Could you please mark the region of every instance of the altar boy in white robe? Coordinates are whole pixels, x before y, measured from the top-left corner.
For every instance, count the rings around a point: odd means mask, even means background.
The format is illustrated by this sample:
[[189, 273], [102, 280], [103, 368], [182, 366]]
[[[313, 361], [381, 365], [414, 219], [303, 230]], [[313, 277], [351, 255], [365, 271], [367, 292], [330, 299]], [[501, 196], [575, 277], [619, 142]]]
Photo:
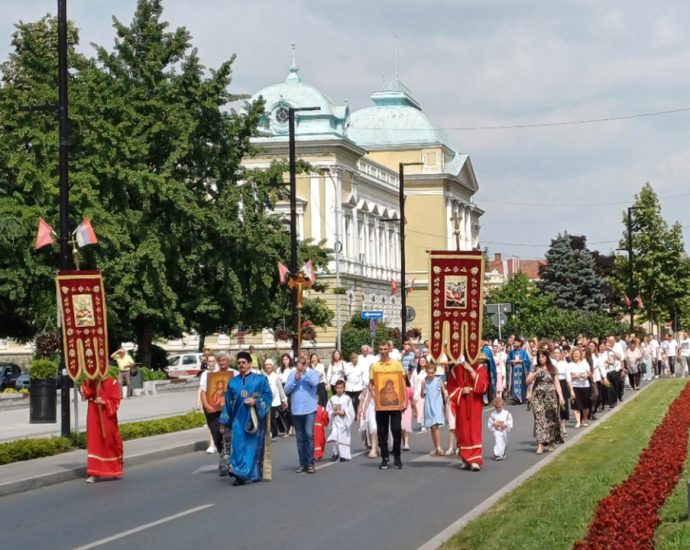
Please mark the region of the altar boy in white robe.
[[334, 453], [331, 460], [334, 462], [339, 460], [346, 461], [351, 459], [351, 426], [354, 420], [355, 414], [351, 398], [345, 394], [345, 382], [342, 380], [338, 380], [335, 385], [335, 394], [329, 399], [326, 409], [329, 418], [331, 431], [326, 441], [332, 444]]
[[494, 437], [494, 447], [493, 452], [495, 460], [504, 460], [506, 456], [506, 449], [508, 441], [508, 433], [513, 429], [513, 419], [511, 413], [504, 408], [504, 401], [499, 395], [493, 400], [494, 410], [489, 417], [488, 426]]

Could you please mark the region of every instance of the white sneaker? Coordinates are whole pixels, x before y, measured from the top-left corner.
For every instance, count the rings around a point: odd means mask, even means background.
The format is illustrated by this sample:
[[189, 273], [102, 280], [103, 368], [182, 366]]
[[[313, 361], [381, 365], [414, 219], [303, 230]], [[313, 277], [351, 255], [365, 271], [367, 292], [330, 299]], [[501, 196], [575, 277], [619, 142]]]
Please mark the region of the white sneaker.
[[475, 463], [472, 463], [471, 466], [471, 470], [474, 471], [480, 471], [481, 468], [479, 464]]
[[93, 483], [95, 482], [95, 478], [94, 476], [90, 476], [85, 479], [86, 484], [87, 483]]
[[207, 454], [213, 454], [217, 453], [217, 450], [214, 445], [212, 445], [208, 447], [206, 451]]

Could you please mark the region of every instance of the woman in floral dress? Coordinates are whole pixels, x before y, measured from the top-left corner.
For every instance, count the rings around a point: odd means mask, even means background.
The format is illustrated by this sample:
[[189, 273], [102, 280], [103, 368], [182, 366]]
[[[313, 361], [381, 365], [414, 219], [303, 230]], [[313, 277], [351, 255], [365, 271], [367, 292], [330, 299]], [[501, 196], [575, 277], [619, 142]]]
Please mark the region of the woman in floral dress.
[[564, 402], [561, 390], [560, 384], [556, 382], [558, 378], [557, 368], [551, 363], [549, 349], [538, 349], [536, 357], [536, 363], [527, 378], [527, 384], [533, 384], [532, 395], [532, 407], [535, 423], [535, 429], [538, 446], [536, 454], [542, 454], [545, 447], [550, 451], [555, 450], [555, 444], [563, 442], [563, 437], [559, 411]]

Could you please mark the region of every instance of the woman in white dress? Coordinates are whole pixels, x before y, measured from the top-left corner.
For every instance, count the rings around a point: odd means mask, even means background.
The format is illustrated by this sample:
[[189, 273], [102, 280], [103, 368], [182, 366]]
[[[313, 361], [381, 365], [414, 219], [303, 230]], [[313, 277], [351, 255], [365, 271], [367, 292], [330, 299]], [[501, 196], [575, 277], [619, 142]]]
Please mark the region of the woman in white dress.
[[421, 425], [420, 431], [426, 431], [424, 424], [424, 399], [422, 392], [427, 374], [426, 373], [426, 369], [428, 362], [426, 355], [421, 355], [418, 360], [417, 368], [412, 373], [411, 383], [413, 390], [413, 400], [415, 404], [417, 414], [416, 417], [417, 422]]
[[575, 428], [586, 427], [589, 425], [587, 421], [589, 416], [590, 402], [590, 384], [591, 370], [589, 365], [579, 348], [574, 348], [571, 353], [571, 361], [569, 365], [569, 369], [571, 380], [571, 385], [574, 391], [574, 409], [576, 420]]

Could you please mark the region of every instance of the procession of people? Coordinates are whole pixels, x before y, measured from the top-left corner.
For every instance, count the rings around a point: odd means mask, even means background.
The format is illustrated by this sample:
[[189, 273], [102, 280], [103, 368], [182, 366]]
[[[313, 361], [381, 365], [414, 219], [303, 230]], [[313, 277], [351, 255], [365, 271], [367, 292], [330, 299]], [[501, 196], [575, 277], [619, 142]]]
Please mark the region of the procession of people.
[[[403, 469], [403, 452], [408, 450], [411, 432], [429, 432], [432, 457], [456, 455], [461, 469], [480, 471], [484, 464], [483, 435], [493, 438], [493, 459], [499, 461], [509, 458], [509, 434], [515, 424], [510, 409], [526, 405], [532, 411], [536, 454], [552, 451], [567, 440], [569, 427], [576, 430], [588, 427], [600, 410], [611, 409], [623, 400], [626, 391], [638, 391], [641, 382], [664, 376], [689, 376], [690, 336], [683, 334], [678, 346], [673, 338], [637, 337], [633, 334], [592, 338], [582, 335], [571, 342], [530, 339], [510, 335], [505, 342], [486, 340], [475, 362], [432, 359], [427, 342], [416, 345], [407, 339], [399, 352], [392, 341], [382, 342], [376, 351], [366, 344], [345, 363], [339, 351], [334, 351], [325, 366], [316, 352], [300, 354], [295, 363], [287, 352], [277, 359], [239, 351], [233, 360], [225, 350], [204, 355], [205, 370], [200, 374], [198, 398], [207, 420], [211, 444], [208, 451], [218, 454], [220, 476], [230, 476], [235, 486], [271, 478], [270, 443], [278, 438], [295, 436], [297, 472], [315, 474], [318, 461], [346, 462], [352, 459], [353, 438], [360, 436], [370, 458], [380, 458], [379, 470]], [[113, 378], [83, 382], [80, 392], [89, 403], [88, 456], [87, 481], [123, 476], [122, 443], [117, 425], [117, 411], [121, 397], [120, 384]], [[450, 439], [447, 451], [442, 445], [441, 430], [446, 425]], [[487, 423], [482, 414], [493, 405]]]

